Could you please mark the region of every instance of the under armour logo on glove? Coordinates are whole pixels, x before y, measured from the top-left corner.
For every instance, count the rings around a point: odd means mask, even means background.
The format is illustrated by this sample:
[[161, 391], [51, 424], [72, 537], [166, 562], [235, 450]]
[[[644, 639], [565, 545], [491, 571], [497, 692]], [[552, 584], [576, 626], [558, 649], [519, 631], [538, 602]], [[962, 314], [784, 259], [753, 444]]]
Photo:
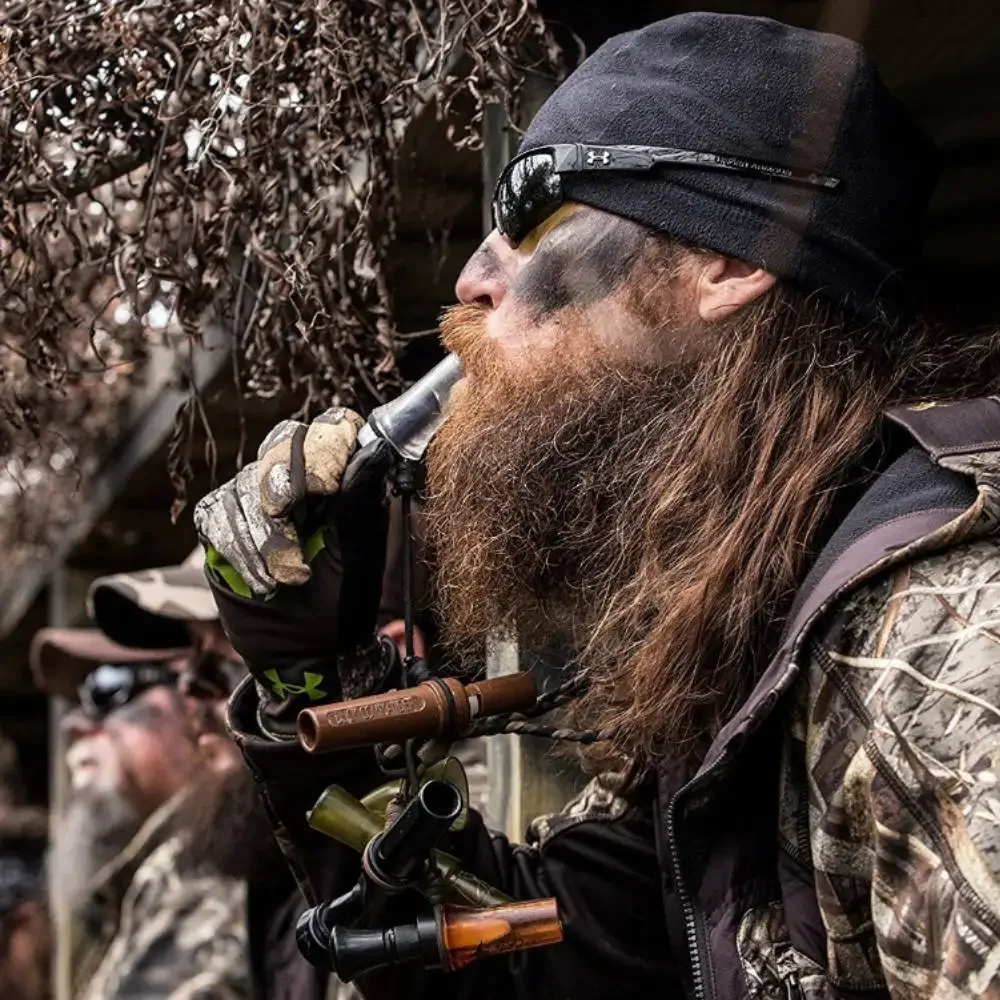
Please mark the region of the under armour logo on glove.
[[276, 669], [267, 669], [263, 674], [270, 684], [272, 690], [277, 698], [282, 699], [295, 695], [305, 695], [312, 701], [317, 701], [327, 697], [328, 692], [319, 687], [324, 679], [322, 674], [306, 671], [302, 674], [303, 685], [292, 684], [282, 680]]

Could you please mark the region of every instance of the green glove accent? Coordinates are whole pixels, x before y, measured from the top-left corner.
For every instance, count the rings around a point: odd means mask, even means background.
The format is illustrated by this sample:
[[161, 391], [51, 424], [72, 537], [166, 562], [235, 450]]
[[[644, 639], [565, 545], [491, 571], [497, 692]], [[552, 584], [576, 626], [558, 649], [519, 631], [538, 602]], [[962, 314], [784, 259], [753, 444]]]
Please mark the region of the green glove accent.
[[325, 547], [325, 532], [321, 527], [308, 539], [303, 547], [305, 558], [307, 563], [311, 563]]
[[[239, 574], [217, 549], [211, 546], [206, 546], [205, 570], [210, 579], [218, 585], [241, 597], [252, 599], [253, 595], [250, 588]], [[325, 549], [325, 533], [322, 526], [308, 539], [303, 548], [307, 564], [311, 562]]]
[[249, 587], [235, 570], [214, 547], [206, 545], [205, 570], [211, 581], [237, 595], [249, 599], [253, 597]]

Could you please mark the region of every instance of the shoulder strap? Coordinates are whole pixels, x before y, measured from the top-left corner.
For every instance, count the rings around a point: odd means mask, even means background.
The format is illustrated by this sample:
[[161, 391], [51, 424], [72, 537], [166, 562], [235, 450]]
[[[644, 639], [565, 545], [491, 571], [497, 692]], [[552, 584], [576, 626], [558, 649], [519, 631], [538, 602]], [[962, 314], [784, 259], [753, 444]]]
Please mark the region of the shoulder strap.
[[906, 431], [937, 465], [973, 478], [978, 486], [987, 486], [1000, 493], [1000, 397], [991, 396], [951, 403], [927, 403], [890, 409], [887, 414], [889, 420]]
[[946, 456], [1000, 450], [1000, 398], [991, 396], [951, 403], [926, 403], [890, 409], [887, 414], [889, 420], [906, 430], [935, 462]]

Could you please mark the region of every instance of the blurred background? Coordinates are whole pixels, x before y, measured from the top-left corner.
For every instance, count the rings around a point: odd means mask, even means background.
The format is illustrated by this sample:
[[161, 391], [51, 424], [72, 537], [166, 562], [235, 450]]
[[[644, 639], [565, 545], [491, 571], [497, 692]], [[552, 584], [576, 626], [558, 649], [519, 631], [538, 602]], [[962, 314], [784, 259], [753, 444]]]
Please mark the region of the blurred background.
[[[764, 15], [849, 36], [867, 45], [886, 80], [942, 149], [942, 178], [932, 206], [925, 256], [927, 308], [975, 324], [1000, 320], [995, 278], [1000, 250], [1000, 9], [984, 0], [750, 0], [715, 3], [555, 0], [394, 4], [41, 2], [0, 4], [0, 282], [0, 728], [11, 767], [0, 767], [0, 798], [43, 840], [45, 821], [56, 824], [67, 792], [58, 722], [71, 701], [39, 692], [32, 675], [28, 647], [38, 628], [84, 624], [86, 590], [99, 575], [180, 563], [194, 548], [190, 504], [252, 456], [266, 429], [292, 412], [314, 413], [339, 400], [366, 410], [427, 370], [441, 355], [433, 329], [462, 265], [489, 227], [491, 183], [517, 147], [518, 131], [561, 77], [607, 37], [677, 12], [698, 9]], [[489, 757], [494, 821], [516, 832], [574, 780], [531, 748], [509, 739]], [[526, 668], [509, 649], [496, 651], [497, 670]]]

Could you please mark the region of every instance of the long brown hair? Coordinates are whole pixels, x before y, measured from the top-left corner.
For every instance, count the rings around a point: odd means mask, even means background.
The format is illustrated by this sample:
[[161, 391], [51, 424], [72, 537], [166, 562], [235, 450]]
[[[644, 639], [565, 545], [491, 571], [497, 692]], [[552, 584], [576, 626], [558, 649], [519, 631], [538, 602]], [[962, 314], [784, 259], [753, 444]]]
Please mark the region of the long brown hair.
[[[474, 387], [478, 398], [458, 407], [432, 450], [429, 526], [439, 552], [446, 634], [457, 646], [485, 635], [489, 625], [563, 638], [590, 680], [577, 717], [615, 734], [614, 749], [642, 763], [667, 749], [673, 754], [694, 751], [744, 699], [773, 650], [793, 598], [843, 486], [865, 481], [864, 457], [875, 451], [884, 411], [889, 404], [980, 395], [1000, 389], [1000, 344], [996, 335], [952, 332], [880, 318], [862, 322], [846, 315], [820, 297], [782, 284], [712, 332], [715, 348], [708, 359], [654, 370], [612, 366], [599, 357], [563, 357], [534, 374], [527, 387], [498, 369]], [[488, 368], [469, 308], [454, 314], [447, 328], [472, 362]], [[676, 246], [664, 245], [665, 258], [676, 259]]]
[[615, 731], [617, 748], [641, 759], [663, 750], [690, 747], [717, 728], [747, 694], [773, 651], [792, 600], [839, 492], [852, 475], [862, 481], [867, 470], [859, 463], [875, 444], [887, 406], [901, 403], [969, 397], [996, 391], [1000, 383], [1000, 341], [994, 333], [972, 335], [879, 319], [861, 324], [816, 296], [807, 296], [785, 285], [751, 307], [723, 343], [713, 373], [725, 372], [701, 398], [712, 400], [690, 424], [674, 425], [661, 469], [650, 474], [637, 509], [628, 513], [637, 535], [635, 569], [626, 585], [607, 590], [581, 659], [594, 667], [582, 711], [595, 725]]

